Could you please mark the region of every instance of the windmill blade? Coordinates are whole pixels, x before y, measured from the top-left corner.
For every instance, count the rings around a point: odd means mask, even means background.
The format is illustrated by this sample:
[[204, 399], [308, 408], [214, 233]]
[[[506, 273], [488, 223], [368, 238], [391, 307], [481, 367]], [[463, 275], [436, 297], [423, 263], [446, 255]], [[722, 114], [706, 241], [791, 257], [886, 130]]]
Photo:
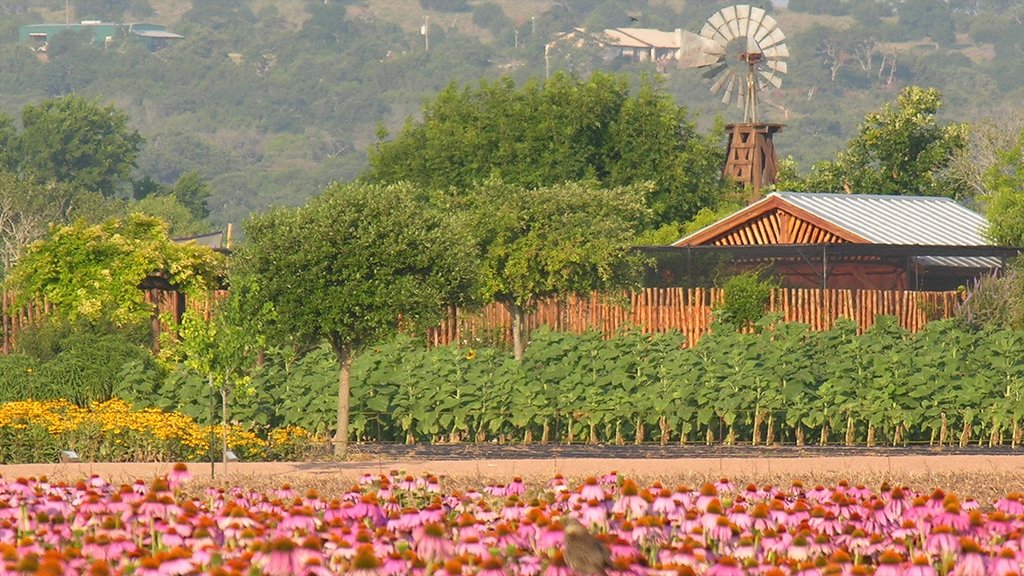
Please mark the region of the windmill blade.
[[766, 12], [764, 9], [757, 7], [751, 7], [750, 13], [751, 27], [748, 31], [748, 35], [749, 35], [757, 31], [762, 25]]
[[788, 58], [790, 54], [786, 45], [784, 43], [764, 49], [763, 52], [765, 58], [773, 60], [784, 58]]
[[723, 86], [734, 77], [735, 73], [731, 70], [726, 69], [721, 75], [712, 85], [709, 90], [710, 94], [716, 95], [720, 92]]
[[737, 97], [736, 104], [737, 108], [742, 109], [746, 106], [746, 87], [744, 82], [738, 82], [737, 91]]
[[760, 48], [754, 39], [753, 35], [746, 35], [746, 52], [751, 54], [761, 52]]
[[736, 5], [736, 16], [738, 28], [737, 30], [738, 34], [737, 37], [744, 37], [748, 35], [750, 20], [750, 5]]
[[713, 26], [709, 22], [704, 24], [699, 35], [703, 38], [712, 42], [716, 45], [721, 47], [721, 50], [724, 55], [725, 45], [727, 45], [729, 40], [723, 35]]
[[723, 104], [729, 105], [732, 96], [734, 87], [736, 83], [736, 75], [731, 71], [730, 71], [722, 100]]
[[715, 31], [716, 34], [721, 36], [725, 43], [732, 39], [728, 35], [728, 28], [725, 17], [723, 15], [722, 10], [714, 14], [708, 19], [707, 24], [711, 26]]
[[763, 77], [763, 81], [760, 84], [762, 88], [763, 88], [769, 84], [773, 86], [777, 89], [781, 87], [781, 79], [776, 76], [773, 72], [769, 72], [762, 70], [758, 73]]
[[769, 15], [765, 15], [760, 26], [754, 35], [755, 40], [759, 45], [763, 44], [765, 38], [773, 31], [777, 29], [777, 22]]
[[787, 62], [779, 60], [766, 60], [764, 62], [765, 66], [772, 69], [776, 73], [780, 73], [784, 74], [788, 72], [788, 66]]
[[730, 6], [721, 10], [725, 19], [726, 23], [731, 34], [730, 40], [740, 37], [741, 33], [738, 24], [737, 6]]
[[[706, 79], [710, 79], [713, 78], [724, 70], [726, 69], [727, 65], [724, 61], [720, 61], [720, 63], [709, 69], [701, 75]], [[714, 92], [714, 90], [711, 91]]]
[[766, 36], [764, 40], [758, 43], [765, 49], [766, 49], [781, 43], [785, 40], [785, 36], [780, 29], [776, 28]]

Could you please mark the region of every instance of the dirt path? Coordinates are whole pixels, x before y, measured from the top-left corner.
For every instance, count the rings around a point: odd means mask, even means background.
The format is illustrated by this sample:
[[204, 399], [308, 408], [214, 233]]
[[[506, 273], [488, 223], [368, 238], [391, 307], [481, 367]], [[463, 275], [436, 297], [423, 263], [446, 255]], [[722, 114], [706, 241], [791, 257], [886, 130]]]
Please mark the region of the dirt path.
[[[674, 484], [682, 483], [693, 485], [724, 477], [743, 483], [787, 485], [797, 478], [807, 484], [828, 484], [842, 480], [876, 486], [883, 481], [897, 482], [922, 490], [940, 487], [985, 501], [1012, 491], [1024, 491], [1024, 456], [979, 455], [937, 456], [871, 456], [792, 458], [604, 459], [529, 459], [440, 461], [401, 459], [383, 459], [348, 462], [286, 463], [229, 463], [226, 477], [220, 463], [216, 467], [215, 482], [229, 481], [257, 486], [279, 486], [286, 483], [299, 487], [312, 487], [323, 490], [344, 490], [365, 473], [377, 474], [397, 470], [414, 475], [429, 473], [446, 476], [451, 483], [480, 486], [492, 481], [503, 483], [518, 475], [530, 482], [544, 483], [556, 474], [576, 478], [616, 471], [623, 475]], [[0, 475], [9, 479], [21, 476], [45, 476], [58, 481], [74, 481], [96, 473], [113, 482], [126, 482], [168, 473], [171, 463], [74, 463], [67, 464], [0, 465]], [[210, 464], [188, 464], [196, 483], [210, 483]]]

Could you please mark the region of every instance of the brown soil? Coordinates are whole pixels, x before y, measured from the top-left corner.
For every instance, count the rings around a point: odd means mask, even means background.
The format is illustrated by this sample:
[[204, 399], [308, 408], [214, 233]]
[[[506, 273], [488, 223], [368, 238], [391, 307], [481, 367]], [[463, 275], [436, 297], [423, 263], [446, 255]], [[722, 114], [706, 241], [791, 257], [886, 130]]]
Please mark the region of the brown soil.
[[[788, 485], [798, 479], [806, 485], [830, 485], [842, 480], [877, 488], [884, 481], [906, 485], [918, 491], [929, 491], [938, 487], [989, 503], [1009, 492], [1024, 491], [1024, 456], [971, 456], [878, 456], [791, 458], [611, 459], [546, 459], [437, 461], [421, 460], [370, 460], [343, 462], [283, 463], [228, 463], [226, 476], [221, 463], [217, 465], [213, 483], [242, 483], [257, 488], [268, 488], [288, 484], [301, 489], [315, 488], [323, 493], [348, 489], [363, 473], [377, 474], [397, 470], [413, 475], [434, 474], [444, 476], [449, 486], [483, 486], [490, 482], [505, 483], [518, 475], [534, 486], [539, 486], [558, 473], [571, 480], [612, 471], [644, 481], [660, 481], [668, 485], [686, 484], [692, 486], [726, 477], [737, 483]], [[71, 482], [95, 474], [117, 483], [166, 474], [172, 467], [167, 463], [74, 463], [70, 464], [33, 464], [0, 466], [0, 476], [10, 478], [46, 475], [50, 480]], [[210, 464], [193, 463], [188, 466], [195, 476], [194, 485], [210, 485]]]

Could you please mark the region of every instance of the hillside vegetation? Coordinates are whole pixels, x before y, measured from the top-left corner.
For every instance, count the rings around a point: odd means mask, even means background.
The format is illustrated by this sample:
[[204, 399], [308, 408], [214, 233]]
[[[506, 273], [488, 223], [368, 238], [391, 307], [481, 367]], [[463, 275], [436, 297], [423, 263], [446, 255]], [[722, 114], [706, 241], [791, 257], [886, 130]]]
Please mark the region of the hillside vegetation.
[[[544, 45], [560, 33], [582, 26], [591, 29], [631, 26], [698, 31], [704, 20], [727, 3], [707, 0], [685, 2], [593, 0], [548, 1], [418, 0], [224, 0], [191, 4], [178, 0], [71, 0], [70, 20], [148, 21], [162, 24], [186, 37], [154, 53], [128, 41], [102, 47], [71, 33], [52, 39], [44, 55], [17, 41], [19, 24], [65, 21], [64, 1], [52, 0], [5, 0], [0, 3], [0, 110], [15, 117], [26, 104], [74, 92], [110, 104], [127, 113], [145, 140], [137, 162], [137, 172], [169, 185], [193, 169], [210, 182], [212, 223], [238, 222], [273, 205], [299, 205], [331, 181], [352, 179], [366, 170], [366, 153], [381, 134], [393, 134], [449, 83], [474, 86], [479, 80], [508, 76], [518, 83], [545, 75]], [[891, 100], [908, 84], [939, 88], [943, 97], [940, 119], [1001, 124], [1024, 97], [1021, 24], [1024, 10], [1017, 2], [994, 0], [990, 2], [907, 0], [896, 9], [887, 2], [826, 2], [822, 0], [791, 0], [788, 9], [771, 9], [787, 36], [792, 59], [781, 89], [764, 93], [764, 116], [788, 124], [776, 143], [782, 155], [792, 155], [801, 171], [835, 154], [856, 132], [866, 113]], [[668, 70], [662, 87], [690, 111], [703, 131], [717, 118], [739, 120], [739, 111], [716, 102], [697, 70]], [[659, 74], [654, 65], [579, 53], [550, 59], [549, 68], [584, 75], [597, 68], [637, 77]]]

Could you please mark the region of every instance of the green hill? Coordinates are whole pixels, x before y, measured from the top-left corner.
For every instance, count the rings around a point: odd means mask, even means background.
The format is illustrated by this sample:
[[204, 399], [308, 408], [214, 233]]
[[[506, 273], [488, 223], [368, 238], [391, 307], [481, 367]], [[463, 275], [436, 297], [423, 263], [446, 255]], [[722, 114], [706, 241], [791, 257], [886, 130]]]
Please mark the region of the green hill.
[[[213, 192], [210, 207], [214, 222], [238, 221], [271, 205], [299, 204], [331, 181], [352, 179], [365, 168], [365, 152], [382, 131], [395, 131], [448, 82], [469, 83], [506, 74], [520, 81], [545, 74], [544, 45], [557, 35], [580, 26], [591, 30], [627, 26], [698, 31], [705, 18], [727, 3], [715, 1], [485, 0], [224, 0], [191, 4], [178, 0], [69, 0], [68, 8], [59, 0], [0, 1], [0, 110], [14, 115], [27, 103], [72, 92], [114, 103], [128, 113], [146, 140], [137, 170], [165, 183], [194, 168], [210, 180]], [[851, 137], [866, 112], [893, 98], [907, 84], [938, 87], [944, 94], [943, 117], [976, 122], [1010, 116], [1024, 99], [1024, 64], [1019, 57], [1023, 41], [1013, 17], [1024, 18], [1024, 9], [1015, 1], [993, 0], [989, 2], [904, 0], [897, 11], [888, 1], [828, 2], [821, 0], [790, 0], [789, 8], [771, 10], [788, 37], [792, 57], [781, 89], [763, 92], [763, 115], [788, 125], [776, 142], [781, 155], [793, 155], [802, 169], [831, 156]], [[51, 38], [44, 53], [18, 41], [18, 25], [68, 20], [158, 23], [185, 37], [156, 52], [125, 40], [99, 46], [73, 34]], [[739, 120], [737, 109], [724, 107], [707, 93], [707, 83], [694, 70], [667, 70], [663, 86], [709, 127], [716, 118]], [[660, 73], [652, 63], [600, 58], [583, 52], [550, 59], [549, 68], [584, 74], [597, 67], [635, 75]]]

